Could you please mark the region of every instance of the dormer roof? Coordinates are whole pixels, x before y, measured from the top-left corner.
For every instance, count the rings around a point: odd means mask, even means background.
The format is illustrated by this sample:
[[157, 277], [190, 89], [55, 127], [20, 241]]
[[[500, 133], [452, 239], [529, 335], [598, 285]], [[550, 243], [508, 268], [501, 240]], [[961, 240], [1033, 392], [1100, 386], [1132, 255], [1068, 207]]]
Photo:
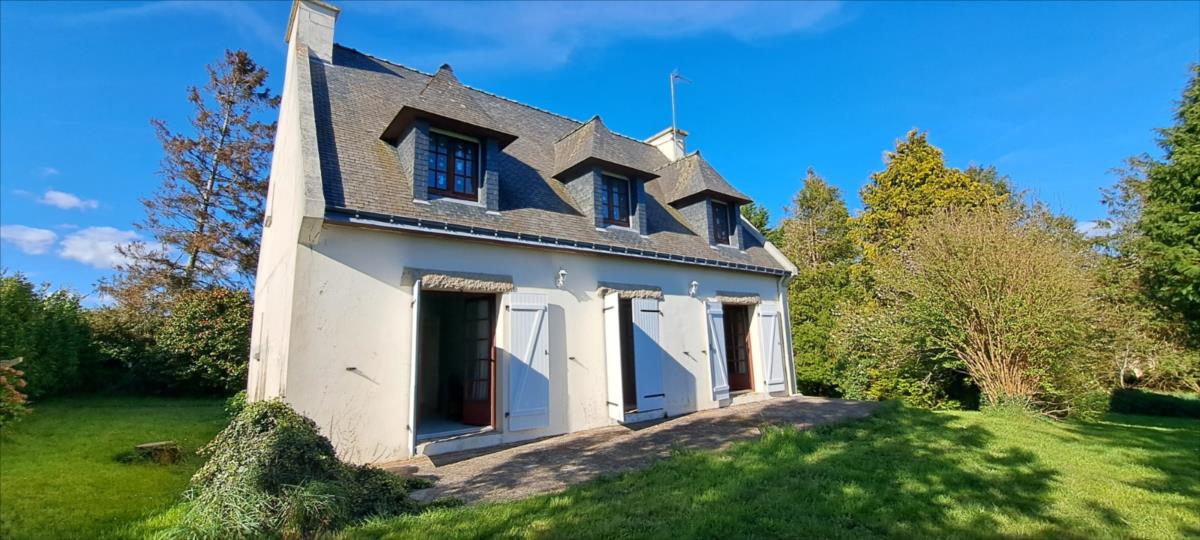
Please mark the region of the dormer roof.
[[750, 203], [751, 199], [735, 188], [718, 173], [702, 156], [699, 151], [694, 151], [683, 158], [659, 169], [665, 178], [669, 176], [674, 181], [670, 187], [664, 186], [664, 191], [670, 204], [678, 206], [686, 203], [698, 196], [711, 195], [716, 198], [739, 204]]
[[613, 134], [604, 124], [598, 114], [554, 143], [555, 163], [553, 177], [562, 180], [568, 180], [574, 170], [594, 164], [599, 164], [604, 168], [613, 172], [649, 179], [659, 176], [639, 164], [644, 160], [641, 154], [631, 152], [630, 146], [641, 144]]
[[443, 64], [411, 102], [403, 106], [382, 134], [381, 139], [393, 143], [398, 140], [414, 119], [425, 118], [436, 121], [439, 125], [448, 129], [495, 138], [502, 149], [516, 139], [516, 135], [511, 134], [478, 103], [470, 90], [461, 84], [448, 64]]

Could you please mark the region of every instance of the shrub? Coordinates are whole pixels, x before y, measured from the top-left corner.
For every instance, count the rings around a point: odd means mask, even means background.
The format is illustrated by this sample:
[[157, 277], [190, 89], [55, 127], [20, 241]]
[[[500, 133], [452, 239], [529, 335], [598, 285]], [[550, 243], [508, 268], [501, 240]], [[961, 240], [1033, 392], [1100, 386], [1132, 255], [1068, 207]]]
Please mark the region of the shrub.
[[170, 312], [157, 330], [156, 343], [166, 358], [167, 369], [180, 387], [201, 392], [231, 394], [245, 387], [252, 316], [252, 303], [248, 291], [214, 288], [181, 293], [170, 305]]
[[20, 360], [14, 359], [0, 362], [0, 427], [7, 425], [30, 412], [26, 404], [26, 396], [21, 391], [26, 385], [22, 372], [14, 367]]
[[1045, 414], [1091, 416], [1103, 411], [1109, 367], [1107, 345], [1102, 337], [1100, 310], [1094, 300], [1097, 288], [1089, 271], [1090, 260], [1082, 248], [1059, 236], [1056, 232], [1010, 209], [948, 210], [918, 224], [904, 249], [877, 257], [870, 270], [876, 296], [874, 305], [847, 319], [842, 339], [845, 363], [858, 368], [871, 394], [891, 394], [919, 404], [923, 400], [949, 405], [956, 373], [967, 373], [987, 404], [1027, 404]]
[[241, 390], [227, 399], [225, 403], [224, 410], [227, 416], [231, 417], [235, 417], [243, 411], [247, 404], [247, 395], [246, 390]]
[[1189, 398], [1134, 389], [1118, 389], [1112, 393], [1109, 403], [1109, 411], [1117, 413], [1157, 416], [1200, 418], [1200, 399], [1195, 397]]
[[28, 386], [26, 392], [33, 398], [65, 393], [79, 388], [81, 359], [85, 358], [89, 344], [89, 332], [78, 295], [66, 290], [51, 292], [44, 287], [37, 288], [23, 274], [0, 275], [0, 359], [24, 358], [23, 369]]
[[329, 532], [366, 517], [395, 515], [415, 511], [419, 504], [408, 498], [409, 489], [425, 485], [419, 481], [405, 480], [378, 469], [348, 465], [338, 460], [328, 439], [320, 435], [315, 424], [278, 400], [249, 403], [218, 436], [200, 451], [210, 459], [193, 477], [186, 507], [178, 524], [166, 534], [177, 537], [310, 537]]

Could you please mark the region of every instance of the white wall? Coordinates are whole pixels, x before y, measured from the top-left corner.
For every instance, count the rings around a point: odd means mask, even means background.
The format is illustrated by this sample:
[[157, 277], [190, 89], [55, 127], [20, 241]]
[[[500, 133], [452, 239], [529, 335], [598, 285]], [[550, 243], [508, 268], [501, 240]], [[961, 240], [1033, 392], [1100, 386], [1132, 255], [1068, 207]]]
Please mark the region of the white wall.
[[[596, 291], [598, 281], [660, 286], [665, 294], [661, 332], [667, 413], [673, 415], [718, 406], [712, 401], [703, 299], [718, 290], [757, 293], [765, 300], [777, 300], [777, 277], [623, 258], [498, 245], [458, 239], [327, 225], [314, 247], [300, 246], [296, 266], [295, 302], [287, 368], [286, 399], [323, 427], [345, 459], [357, 462], [381, 462], [407, 457], [408, 387], [411, 338], [411, 283], [404, 283], [404, 267], [512, 275], [516, 291], [545, 293], [549, 299], [551, 410], [549, 428], [505, 433], [503, 420], [507, 384], [504, 354], [498, 355], [497, 406], [498, 435], [491, 436], [493, 442], [508, 442], [612, 424], [606, 409], [602, 302]], [[502, 302], [497, 330], [497, 348], [507, 350], [509, 340], [506, 310]], [[762, 389], [765, 369], [761, 355], [753, 354], [756, 389]], [[760, 351], [761, 331], [756, 312], [751, 324], [752, 350]], [[563, 290], [555, 288], [554, 279], [559, 267], [569, 271]], [[693, 279], [700, 283], [699, 299], [688, 296], [688, 286]]]

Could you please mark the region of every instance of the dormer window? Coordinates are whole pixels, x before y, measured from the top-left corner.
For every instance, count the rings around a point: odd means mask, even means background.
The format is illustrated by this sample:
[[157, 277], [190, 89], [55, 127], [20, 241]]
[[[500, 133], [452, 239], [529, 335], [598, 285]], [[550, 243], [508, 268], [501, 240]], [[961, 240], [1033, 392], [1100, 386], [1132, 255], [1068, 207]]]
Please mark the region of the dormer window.
[[604, 224], [630, 227], [630, 183], [628, 179], [609, 174], [602, 174], [603, 182], [600, 195], [600, 211]]
[[480, 143], [477, 139], [432, 129], [430, 129], [430, 149], [428, 155], [428, 189], [431, 194], [474, 201], [478, 200]]
[[717, 244], [730, 245], [730, 226], [731, 220], [729, 214], [729, 206], [724, 203], [716, 201], [712, 201], [712, 211], [713, 219], [714, 239]]

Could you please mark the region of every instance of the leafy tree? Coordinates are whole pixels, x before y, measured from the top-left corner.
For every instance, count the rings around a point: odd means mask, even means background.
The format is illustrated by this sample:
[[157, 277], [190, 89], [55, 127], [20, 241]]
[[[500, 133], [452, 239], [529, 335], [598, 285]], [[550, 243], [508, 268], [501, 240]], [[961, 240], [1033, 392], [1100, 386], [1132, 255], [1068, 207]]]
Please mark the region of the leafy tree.
[[772, 229], [769, 225], [770, 218], [768, 208], [752, 202], [741, 206], [741, 215], [745, 218], [769, 241], [778, 245], [779, 235], [777, 229]]
[[994, 168], [972, 168], [967, 172], [946, 166], [942, 151], [928, 142], [927, 135], [914, 129], [908, 133], [905, 139], [897, 141], [895, 150], [887, 152], [884, 159], [886, 169], [872, 174], [871, 181], [860, 191], [865, 210], [856, 218], [852, 236], [861, 247], [868, 261], [878, 256], [903, 247], [905, 240], [922, 218], [940, 209], [959, 207], [1000, 206], [1011, 202], [1007, 180], [997, 174]]
[[789, 301], [792, 338], [799, 388], [804, 394], [838, 394], [833, 351], [830, 347], [830, 335], [837, 321], [839, 303], [858, 296], [858, 291], [851, 277], [851, 266], [857, 258], [857, 251], [849, 236], [849, 213], [837, 187], [830, 185], [810, 168], [800, 190], [796, 193], [788, 210], [789, 214], [779, 226], [783, 253], [798, 267], [798, 275], [792, 280], [789, 290]]
[[1141, 236], [1135, 247], [1147, 294], [1161, 305], [1180, 314], [1189, 325], [1193, 343], [1200, 345], [1200, 64], [1192, 65], [1192, 76], [1177, 110], [1175, 126], [1160, 130], [1159, 144], [1165, 155], [1162, 161], [1145, 158], [1144, 204], [1136, 226]]
[[[873, 268], [878, 309], [852, 321], [848, 349], [860, 357], [873, 357], [875, 363], [865, 372], [868, 379], [881, 373], [930, 368], [930, 362], [966, 371], [989, 405], [1016, 404], [1054, 415], [1088, 415], [1102, 410], [1106, 399], [1107, 351], [1102, 339], [1103, 327], [1088, 253], [1049, 232], [1011, 208], [944, 209], [915, 227], [903, 249], [879, 258]], [[902, 395], [916, 395], [911, 388], [889, 389]], [[894, 378], [900, 381], [913, 381], [910, 376]]]
[[119, 249], [130, 261], [118, 268], [119, 276], [101, 287], [121, 304], [137, 308], [155, 307], [171, 293], [203, 286], [247, 286], [255, 272], [267, 184], [266, 174], [276, 125], [259, 120], [260, 115], [277, 107], [280, 100], [265, 87], [267, 71], [255, 63], [245, 51], [226, 51], [224, 59], [208, 67], [209, 81], [202, 90], [190, 87], [187, 98], [194, 108], [189, 133], [172, 131], [164, 120], [152, 120], [165, 154], [162, 164], [163, 184], [153, 196], [142, 201], [147, 215], [136, 227], [153, 238], [151, 242], [137, 242]]

